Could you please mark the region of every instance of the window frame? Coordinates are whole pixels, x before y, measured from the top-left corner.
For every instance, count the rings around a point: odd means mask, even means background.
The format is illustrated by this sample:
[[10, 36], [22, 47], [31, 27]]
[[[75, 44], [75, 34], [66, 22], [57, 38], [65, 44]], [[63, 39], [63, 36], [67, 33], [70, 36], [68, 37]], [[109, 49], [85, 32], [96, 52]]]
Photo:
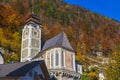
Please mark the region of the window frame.
[[62, 51], [61, 56], [61, 66], [64, 67], [65, 65], [63, 64], [65, 64], [64, 60], [65, 62], [64, 57], [64, 51]]
[[56, 67], [59, 66], [59, 53], [57, 49], [55, 52], [55, 65]]

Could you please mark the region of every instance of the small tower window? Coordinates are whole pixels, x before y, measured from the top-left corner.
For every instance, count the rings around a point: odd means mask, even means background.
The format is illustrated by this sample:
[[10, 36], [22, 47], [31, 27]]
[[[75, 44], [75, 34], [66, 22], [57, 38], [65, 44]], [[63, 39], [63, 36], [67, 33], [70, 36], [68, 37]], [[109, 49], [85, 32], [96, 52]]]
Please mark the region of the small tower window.
[[56, 54], [56, 66], [60, 65], [59, 64], [59, 55], [57, 50], [55, 56]]
[[34, 36], [38, 37], [38, 33], [35, 29], [33, 32], [33, 33]]
[[26, 35], [29, 33], [26, 31], [25, 34]]
[[24, 35], [22, 36], [26, 37], [28, 34], [28, 30], [24, 30]]
[[37, 35], [37, 32], [34, 32], [34, 35]]

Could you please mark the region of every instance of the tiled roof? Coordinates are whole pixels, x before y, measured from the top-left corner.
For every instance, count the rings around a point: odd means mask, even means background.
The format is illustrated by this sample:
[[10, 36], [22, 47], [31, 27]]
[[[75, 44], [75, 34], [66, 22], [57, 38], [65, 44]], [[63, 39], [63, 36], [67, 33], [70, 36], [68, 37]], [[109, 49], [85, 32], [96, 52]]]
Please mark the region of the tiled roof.
[[46, 41], [42, 49], [42, 51], [43, 51], [50, 48], [55, 47], [60, 47], [73, 51], [75, 50], [72, 48], [70, 43], [65, 33], [63, 32], [54, 37]]
[[60, 47], [74, 52], [74, 50], [71, 45], [65, 33], [63, 32], [54, 37], [46, 41], [41, 51], [34, 57], [31, 59], [36, 59], [37, 58], [43, 54], [43, 50], [44, 51], [48, 49], [56, 47]]
[[20, 63], [6, 64], [0, 64], [0, 77], [4, 77], [9, 76], [9, 77], [20, 76], [24, 76], [25, 74], [36, 66], [40, 64], [43, 64], [44, 62], [42, 59], [41, 61], [37, 61], [25, 62]]

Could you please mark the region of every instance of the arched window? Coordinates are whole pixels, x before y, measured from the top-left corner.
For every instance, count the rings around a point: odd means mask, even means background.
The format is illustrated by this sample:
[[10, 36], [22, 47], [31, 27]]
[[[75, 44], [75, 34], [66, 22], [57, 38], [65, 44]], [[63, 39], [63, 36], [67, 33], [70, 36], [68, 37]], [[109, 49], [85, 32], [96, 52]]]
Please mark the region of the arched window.
[[32, 33], [34, 37], [38, 37], [38, 31], [34, 29], [33, 28], [33, 33]]
[[53, 54], [51, 54], [51, 66], [52, 68], [54, 63], [53, 58]]
[[56, 50], [55, 54], [56, 58], [55, 56], [56, 60], [56, 64], [54, 65], [58, 66], [59, 64], [59, 55], [57, 50]]
[[64, 66], [64, 52], [62, 50], [61, 60], [62, 58], [62, 66]]
[[71, 66], [73, 69], [73, 54], [71, 54]]
[[45, 54], [47, 55], [47, 59], [46, 57], [47, 61], [46, 64], [47, 62], [47, 67], [50, 68], [50, 53]]

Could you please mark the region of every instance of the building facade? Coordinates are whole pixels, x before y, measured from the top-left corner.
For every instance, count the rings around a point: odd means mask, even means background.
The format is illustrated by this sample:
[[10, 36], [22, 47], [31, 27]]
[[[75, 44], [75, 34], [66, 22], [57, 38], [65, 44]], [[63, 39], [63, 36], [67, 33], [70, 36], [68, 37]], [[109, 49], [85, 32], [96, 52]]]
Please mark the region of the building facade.
[[[82, 73], [82, 68], [78, 66], [81, 66], [75, 62], [75, 52], [70, 43], [65, 33], [63, 32], [50, 39], [46, 41], [42, 49], [41, 46], [41, 26], [37, 18], [33, 16], [36, 16], [32, 14], [27, 20], [26, 23], [23, 28], [22, 41], [21, 58], [21, 62], [32, 60], [33, 61], [42, 60], [40, 59], [44, 60], [49, 71], [50, 76], [56, 78], [58, 80], [79, 80], [80, 76]], [[79, 68], [81, 69], [78, 69]]]
[[49, 72], [48, 71], [44, 61], [42, 60], [38, 60], [40, 61], [30, 61], [18, 63], [10, 64], [0, 64], [0, 80], [50, 80]]
[[38, 19], [35, 15], [31, 14], [30, 16], [31, 17], [27, 19], [25, 25], [23, 26], [22, 33], [22, 42], [21, 47], [22, 45], [21, 50], [21, 62], [24, 62], [28, 60], [28, 61], [34, 57], [39, 51], [40, 53], [41, 47], [41, 25], [38, 20]]

